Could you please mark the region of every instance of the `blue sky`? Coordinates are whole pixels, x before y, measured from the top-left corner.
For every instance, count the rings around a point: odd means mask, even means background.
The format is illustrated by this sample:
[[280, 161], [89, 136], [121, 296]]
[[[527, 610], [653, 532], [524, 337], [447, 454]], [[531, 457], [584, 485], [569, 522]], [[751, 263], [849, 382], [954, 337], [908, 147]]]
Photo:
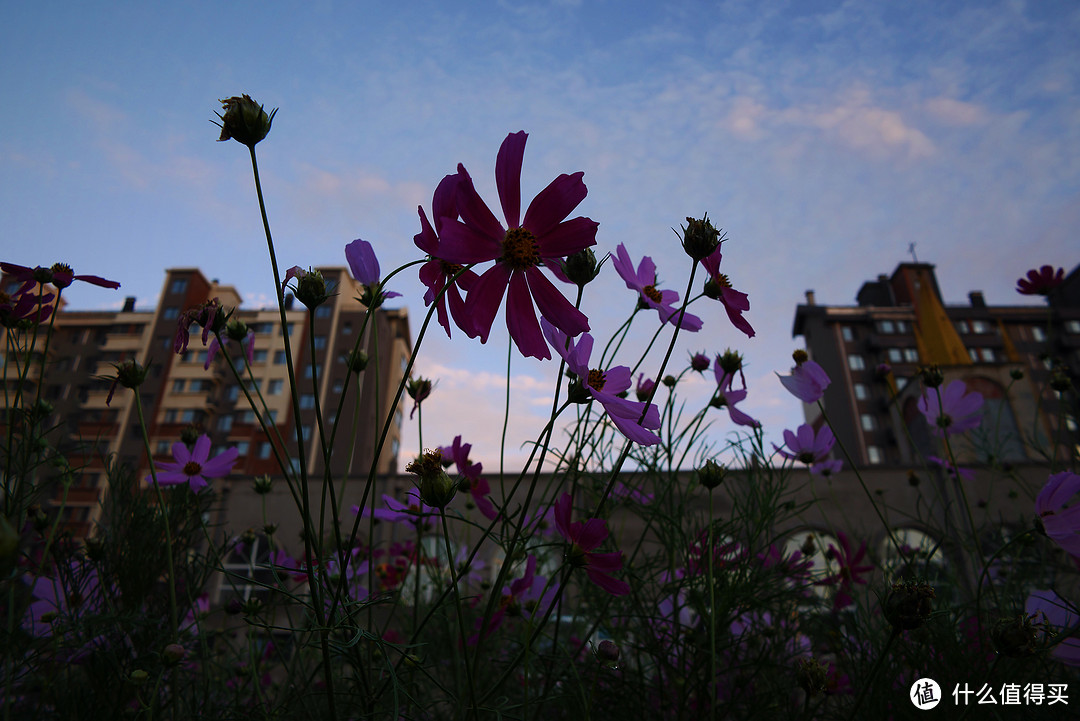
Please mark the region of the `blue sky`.
[[[822, 304], [850, 304], [863, 281], [893, 270], [913, 241], [920, 260], [934, 263], [947, 302], [964, 303], [969, 290], [984, 290], [989, 303], [1023, 303], [1014, 283], [1030, 266], [1075, 266], [1080, 212], [1080, 9], [1072, 2], [544, 2], [274, 3], [8, 3], [0, 31], [0, 204], [4, 259], [31, 266], [65, 260], [77, 270], [120, 280], [120, 292], [74, 286], [67, 295], [75, 308], [119, 307], [126, 294], [150, 308], [161, 288], [164, 267], [192, 265], [239, 288], [248, 307], [269, 304], [273, 289], [244, 147], [216, 141], [216, 99], [246, 92], [279, 114], [258, 155], [281, 265], [344, 265], [343, 245], [359, 236], [374, 243], [385, 270], [416, 258], [417, 204], [428, 206], [437, 181], [464, 162], [490, 206], [497, 207], [492, 171], [498, 146], [510, 131], [529, 131], [522, 182], [526, 201], [559, 173], [583, 170], [590, 194], [577, 211], [599, 222], [598, 251], [625, 243], [635, 259], [647, 253], [657, 261], [661, 284], [682, 291], [689, 267], [670, 229], [706, 211], [728, 233], [724, 269], [751, 300], [752, 341], [730, 328], [718, 304], [694, 304], [707, 327], [681, 341], [675, 357], [736, 347], [749, 359], [747, 410], [763, 420], [772, 438], [801, 422], [801, 409], [772, 375], [790, 366], [792, 314], [808, 288]], [[425, 443], [449, 444], [468, 410], [475, 455], [490, 467], [498, 456], [506, 334], [494, 332], [486, 346], [433, 333], [417, 367], [440, 382], [425, 414]], [[543, 423], [556, 366], [517, 357], [512, 364], [514, 402], [511, 453]], [[601, 343], [628, 314], [635, 299], [610, 268], [587, 292], [584, 306]], [[416, 331], [423, 315], [422, 287], [411, 271], [398, 284]], [[715, 415], [715, 439], [732, 430], [725, 415]], [[704, 400], [711, 388], [704, 382], [686, 389]]]

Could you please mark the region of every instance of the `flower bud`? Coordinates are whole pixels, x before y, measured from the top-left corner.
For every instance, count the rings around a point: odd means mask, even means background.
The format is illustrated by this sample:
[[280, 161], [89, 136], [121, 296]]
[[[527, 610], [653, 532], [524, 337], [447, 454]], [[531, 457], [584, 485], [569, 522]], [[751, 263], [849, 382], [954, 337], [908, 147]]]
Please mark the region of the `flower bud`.
[[923, 380], [924, 385], [929, 388], [933, 388], [940, 387], [944, 381], [944, 375], [937, 365], [933, 365], [921, 368], [920, 373]]
[[1024, 378], [1024, 372], [1020, 369], [1015, 368], [1010, 371], [1010, 377], [1014, 380], [1018, 381]]
[[361, 350], [350, 351], [346, 359], [346, 364], [351, 372], [358, 374], [365, 370], [369, 360], [368, 354]]
[[896, 630], [913, 630], [921, 627], [930, 616], [932, 609], [931, 601], [936, 598], [934, 589], [925, 582], [894, 582], [883, 604], [883, 614]]
[[1043, 624], [1036, 623], [1036, 616], [1022, 613], [1012, 617], [998, 620], [991, 629], [990, 637], [996, 651], [1005, 656], [1012, 658], [1021, 658], [1034, 655], [1038, 649], [1039, 630]]
[[567, 256], [562, 265], [563, 272], [570, 281], [582, 288], [598, 276], [599, 269], [594, 253], [589, 247]]
[[442, 455], [440, 449], [428, 450], [420, 457], [406, 466], [405, 471], [418, 475], [418, 488], [421, 501], [428, 506], [440, 509], [444, 509], [456, 494], [457, 486], [442, 467]]
[[409, 380], [406, 387], [407, 394], [417, 403], [420, 403], [430, 395], [432, 388], [432, 380], [421, 377], [418, 378]]
[[598, 644], [595, 650], [595, 655], [600, 662], [613, 667], [617, 664], [621, 652], [620, 648], [617, 644], [610, 640], [604, 639]]
[[1072, 388], [1072, 382], [1066, 373], [1059, 368], [1054, 371], [1051, 375], [1049, 383], [1052, 390], [1060, 393], [1064, 393]]
[[639, 402], [644, 402], [653, 394], [655, 387], [655, 382], [651, 379], [646, 378], [640, 373], [635, 388], [635, 394]]
[[271, 128], [272, 121], [277, 109], [267, 114], [261, 105], [256, 103], [249, 95], [245, 94], [239, 97], [234, 96], [220, 101], [223, 106], [224, 114], [216, 113], [222, 121], [216, 124], [221, 128], [220, 142], [234, 139], [250, 148], [265, 138]]
[[710, 362], [709, 358], [703, 353], [696, 353], [691, 356], [690, 365], [692, 370], [702, 373], [709, 368]]
[[662, 379], [662, 383], [669, 388], [673, 388], [676, 384], [677, 380], [674, 376], [669, 374]]
[[702, 219], [686, 218], [687, 224], [683, 229], [683, 237], [682, 244], [685, 252], [695, 261], [699, 261], [708, 256], [717, 248], [720, 242], [720, 232], [708, 221], [707, 212]]
[[237, 318], [233, 318], [226, 323], [225, 330], [226, 337], [231, 340], [242, 342], [246, 340], [249, 330], [247, 324], [243, 321]]
[[792, 357], [796, 365], [800, 365], [808, 361], [809, 357], [807, 351], [803, 349], [797, 349], [792, 353]]
[[270, 493], [272, 489], [272, 481], [269, 475], [263, 475], [255, 478], [253, 485], [255, 493], [259, 495], [265, 495]]
[[740, 353], [729, 348], [717, 358], [717, 362], [725, 373], [730, 376], [742, 370], [744, 360]]
[[297, 273], [297, 282], [295, 295], [296, 299], [302, 303], [310, 310], [314, 309], [329, 299], [331, 290], [320, 271], [316, 270], [308, 270], [310, 271]]
[[697, 470], [697, 481], [704, 487], [710, 490], [715, 488], [722, 483], [726, 475], [726, 468], [722, 465], [710, 459], [702, 467]]
[[189, 449], [193, 449], [194, 446], [201, 434], [200, 429], [193, 425], [187, 425], [181, 430], [180, 439]]
[[167, 664], [172, 665], [178, 663], [186, 657], [187, 651], [182, 645], [174, 643], [166, 646], [163, 650], [162, 655], [163, 659]]
[[113, 366], [117, 372], [117, 382], [122, 386], [126, 388], [135, 388], [141, 385], [145, 381], [149, 369], [149, 365], [144, 367], [134, 360], [127, 360]]
[[814, 658], [803, 658], [798, 661], [796, 668], [796, 680], [799, 686], [810, 696], [824, 693], [827, 687], [828, 673], [828, 665]]
[[136, 685], [143, 685], [150, 679], [149, 675], [145, 670], [139, 669], [135, 669], [129, 676], [129, 680]]

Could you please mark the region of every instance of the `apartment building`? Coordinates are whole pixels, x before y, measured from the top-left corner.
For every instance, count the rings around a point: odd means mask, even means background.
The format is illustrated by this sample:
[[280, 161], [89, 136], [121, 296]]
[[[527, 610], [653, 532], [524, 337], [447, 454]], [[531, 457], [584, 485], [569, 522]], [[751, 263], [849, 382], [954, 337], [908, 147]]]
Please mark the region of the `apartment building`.
[[[230, 480], [247, 482], [259, 474], [279, 475], [278, 458], [297, 466], [299, 457], [279, 309], [245, 309], [235, 288], [206, 278], [198, 268], [167, 269], [159, 304], [152, 310], [135, 310], [135, 299], [128, 297], [121, 311], [80, 311], [61, 308], [56, 316], [41, 396], [53, 406], [50, 422], [60, 427], [48, 437], [75, 470], [64, 500], [62, 521], [75, 537], [86, 537], [99, 513], [108, 457], [137, 469], [140, 478], [150, 472], [133, 392], [120, 388], [107, 404], [116, 364], [132, 358], [151, 367], [140, 390], [142, 411], [154, 461], [171, 460], [171, 449], [185, 427], [196, 426], [211, 437], [214, 454], [230, 446], [241, 451]], [[391, 406], [412, 349], [406, 310], [378, 308], [365, 326], [366, 308], [356, 300], [364, 291], [344, 266], [318, 269], [337, 291], [312, 314], [288, 295], [286, 317], [299, 396], [300, 425], [309, 472], [320, 476], [325, 465], [317, 439], [317, 410], [328, 430], [341, 410], [336, 449], [330, 460], [333, 475], [368, 473], [378, 442], [374, 429], [390, 417], [390, 428], [376, 467], [379, 475], [396, 472], [403, 413]], [[238, 343], [229, 348], [244, 383], [239, 383], [222, 353], [206, 369], [207, 348], [199, 341], [200, 329], [193, 325], [188, 352], [178, 356], [173, 349], [178, 320], [185, 311], [215, 297], [254, 331], [254, 353], [249, 376]], [[355, 347], [369, 356], [368, 369], [352, 375], [345, 360]], [[243, 388], [256, 400], [261, 414], [277, 428], [266, 434]], [[37, 394], [39, 378], [36, 363], [24, 392]], [[5, 277], [0, 288], [12, 293], [17, 283]], [[43, 338], [39, 338], [33, 352], [44, 351]], [[5, 367], [13, 368], [14, 354], [8, 354]], [[13, 373], [6, 373], [8, 387], [14, 387]]]
[[[892, 467], [916, 465], [929, 454], [941, 454], [917, 407], [923, 389], [917, 374], [924, 366], [939, 365], [947, 382], [962, 378], [969, 391], [980, 391], [985, 400], [985, 427], [964, 451], [962, 460], [973, 463], [995, 461], [1017, 464], [1047, 462], [1052, 456], [1062, 460], [1080, 454], [1076, 392], [1055, 392], [1048, 383], [1053, 375], [1071, 379], [1074, 389], [1080, 384], [1080, 266], [1076, 267], [1042, 305], [989, 306], [980, 291], [969, 292], [967, 305], [945, 305], [931, 263], [900, 263], [893, 272], [862, 284], [853, 306], [818, 306], [813, 290], [806, 293], [806, 302], [796, 309], [792, 336], [802, 336], [809, 356], [822, 366], [832, 380], [821, 403], [838, 439], [859, 467]], [[826, 420], [816, 405], [804, 407], [806, 420], [818, 427]]]

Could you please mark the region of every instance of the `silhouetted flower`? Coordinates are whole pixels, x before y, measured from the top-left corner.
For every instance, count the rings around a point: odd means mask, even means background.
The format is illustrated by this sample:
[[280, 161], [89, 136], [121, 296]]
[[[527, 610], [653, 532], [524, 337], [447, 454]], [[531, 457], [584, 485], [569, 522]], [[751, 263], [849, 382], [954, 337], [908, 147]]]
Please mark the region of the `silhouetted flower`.
[[[476, 332], [472, 328], [472, 319], [466, 311], [465, 302], [460, 290], [469, 291], [478, 279], [477, 274], [471, 270], [466, 270], [460, 265], [448, 262], [441, 257], [441, 245], [440, 234], [445, 218], [457, 219], [457, 188], [460, 178], [457, 173], [444, 177], [435, 190], [432, 202], [432, 222], [429, 222], [422, 206], [417, 206], [421, 224], [421, 232], [413, 237], [415, 245], [429, 255], [429, 260], [419, 269], [419, 278], [427, 288], [424, 298], [425, 306], [437, 302], [436, 310], [438, 321], [444, 328], [451, 338], [450, 319], [470, 337], [476, 337]], [[446, 292], [439, 296], [445, 286]]]
[[386, 299], [402, 296], [399, 292], [382, 291], [380, 287], [381, 277], [379, 262], [370, 243], [361, 239], [356, 239], [345, 246], [345, 255], [351, 271], [354, 278], [367, 288], [364, 296], [359, 300], [371, 309], [377, 307]]
[[597, 223], [586, 217], [565, 219], [587, 195], [582, 172], [558, 177], [536, 196], [520, 220], [520, 175], [527, 134], [523, 132], [509, 134], [500, 148], [496, 163], [496, 183], [507, 228], [502, 226], [477, 193], [464, 166], [459, 165], [457, 210], [462, 219], [444, 218], [440, 234], [440, 252], [447, 262], [463, 264], [496, 260], [473, 285], [466, 298], [466, 310], [473, 320], [473, 328], [483, 343], [487, 340], [492, 324], [505, 294], [507, 298], [506, 323], [511, 337], [523, 355], [543, 359], [551, 357], [539, 326], [533, 306], [534, 299], [542, 317], [572, 338], [589, 329], [588, 318], [563, 296], [540, 270], [540, 266], [563, 258], [595, 244]]
[[785, 428], [783, 435], [788, 452], [773, 443], [774, 447], [783, 457], [810, 465], [823, 461], [828, 455], [835, 443], [834, 435], [828, 426], [824, 425], [816, 431], [810, 424], [802, 424], [797, 428], [795, 433]]
[[832, 381], [818, 363], [811, 360], [807, 360], [793, 367], [790, 375], [786, 376], [777, 375], [784, 387], [793, 395], [805, 403], [815, 403], [822, 398], [825, 390]]
[[469, 455], [472, 445], [461, 442], [461, 436], [457, 435], [451, 446], [439, 448], [445, 463], [448, 459], [454, 464], [458, 473], [463, 477], [462, 490], [466, 487], [477, 507], [486, 518], [493, 520], [499, 515], [488, 496], [491, 490], [488, 482], [481, 476], [482, 470], [482, 464], [469, 462]]
[[747, 294], [734, 289], [728, 276], [720, 271], [720, 266], [722, 259], [722, 245], [719, 245], [710, 255], [703, 259], [702, 263], [709, 275], [704, 288], [705, 294], [709, 297], [720, 301], [724, 306], [729, 319], [735, 327], [750, 337], [755, 337], [755, 331], [742, 314], [750, 309], [750, 305]]
[[[1057, 629], [1056, 635], [1065, 635], [1080, 622], [1080, 615], [1076, 606], [1066, 601], [1051, 590], [1035, 590], [1027, 598], [1025, 609], [1027, 614], [1041, 614], [1049, 625]], [[1080, 666], [1080, 638], [1074, 636], [1067, 636], [1052, 646], [1051, 655], [1061, 662], [1071, 666]]]
[[869, 582], [861, 576], [873, 570], [873, 565], [860, 565], [867, 553], [867, 548], [865, 540], [854, 553], [847, 537], [842, 531], [837, 533], [839, 547], [830, 543], [826, 552], [826, 557], [838, 565], [837, 571], [817, 581], [815, 585], [834, 586], [835, 590], [833, 605], [834, 610], [840, 610], [855, 603], [850, 593], [853, 583], [865, 585]]
[[744, 400], [747, 394], [747, 390], [733, 390], [732, 385], [734, 378], [734, 374], [730, 374], [725, 371], [718, 360], [714, 365], [714, 373], [717, 383], [717, 388], [710, 403], [715, 408], [726, 408], [733, 422], [737, 424], [756, 428], [760, 425], [759, 422], [737, 408], [736, 404]]
[[1025, 278], [1018, 279], [1016, 289], [1018, 293], [1026, 295], [1048, 295], [1051, 290], [1064, 283], [1064, 268], [1055, 269], [1049, 265], [1044, 265], [1037, 270], [1029, 270]]

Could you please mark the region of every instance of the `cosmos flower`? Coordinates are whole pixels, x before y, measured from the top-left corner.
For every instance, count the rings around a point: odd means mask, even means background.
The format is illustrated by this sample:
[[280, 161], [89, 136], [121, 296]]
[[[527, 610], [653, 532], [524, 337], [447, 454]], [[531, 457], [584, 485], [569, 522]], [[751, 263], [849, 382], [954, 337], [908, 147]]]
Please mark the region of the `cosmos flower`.
[[588, 365], [593, 345], [593, 337], [586, 333], [575, 343], [543, 318], [541, 324], [548, 341], [563, 358], [588, 394], [602, 405], [616, 428], [632, 441], [646, 446], [659, 443], [661, 439], [651, 430], [660, 428], [659, 411], [653, 403], [646, 408], [645, 404], [618, 397], [618, 394], [628, 390], [631, 384], [630, 369], [625, 366], [616, 366], [605, 371], [600, 369], [590, 369]]
[[381, 276], [379, 262], [370, 243], [361, 239], [356, 239], [345, 246], [345, 254], [352, 274], [355, 279], [368, 289], [361, 301], [370, 308], [379, 306], [383, 300], [402, 296], [397, 292], [379, 290]]
[[[163, 462], [155, 463], [157, 470], [157, 483], [161, 486], [177, 485], [185, 483], [189, 484], [194, 493], [209, 485], [208, 479], [226, 476], [231, 472], [238, 454], [238, 448], [230, 448], [209, 460], [211, 441], [209, 435], [203, 434], [198, 437], [191, 451], [183, 442], [176, 442], [172, 447], [174, 462]], [[154, 477], [148, 475], [145, 480], [152, 482]]]
[[558, 262], [563, 258], [595, 244], [597, 223], [586, 217], [566, 218], [588, 194], [580, 172], [560, 175], [535, 197], [520, 220], [520, 175], [527, 133], [520, 132], [509, 134], [501, 146], [496, 163], [496, 182], [506, 225], [505, 229], [477, 193], [465, 168], [460, 165], [456, 208], [462, 219], [444, 217], [440, 231], [440, 254], [449, 263], [466, 264], [495, 260], [495, 264], [483, 273], [473, 285], [466, 298], [466, 310], [473, 320], [473, 329], [484, 343], [505, 294], [507, 298], [506, 323], [511, 336], [522, 355], [544, 359], [551, 358], [533, 308], [534, 300], [542, 317], [571, 338], [590, 329], [587, 317], [564, 297], [540, 270], [540, 266]]
[[833, 602], [833, 609], [837, 611], [853, 604], [854, 600], [850, 593], [853, 583], [865, 585], [869, 582], [861, 576], [873, 570], [873, 565], [860, 565], [867, 553], [867, 546], [865, 541], [853, 552], [848, 538], [841, 530], [837, 535], [839, 547], [830, 543], [826, 552], [826, 557], [837, 564], [837, 571], [815, 582], [817, 585], [832, 586], [836, 587]]
[[787, 376], [777, 374], [784, 387], [793, 395], [805, 403], [812, 404], [821, 399], [825, 390], [832, 381], [818, 363], [811, 360], [806, 360], [792, 368], [791, 374]]
[[36, 325], [49, 319], [54, 309], [51, 304], [55, 297], [52, 293], [43, 294], [40, 298], [35, 293], [27, 292], [17, 293], [14, 297], [0, 290], [0, 323], [6, 327], [14, 327], [18, 320], [28, 319]]
[[981, 411], [984, 400], [982, 395], [977, 392], [967, 393], [964, 381], [958, 379], [952, 381], [944, 389], [926, 388], [918, 404], [918, 408], [930, 425], [932, 432], [939, 437], [963, 432], [976, 427], [981, 423], [982, 417]]
[[1047, 483], [1036, 498], [1035, 509], [1046, 535], [1072, 555], [1080, 558], [1080, 504], [1075, 497], [1080, 489], [1080, 476], [1067, 470], [1050, 476]]
[[643, 373], [639, 373], [639, 377], [635, 386], [635, 394], [639, 401], [643, 401], [647, 400], [653, 392], [656, 384], [652, 379], [644, 378]]
[[1049, 265], [1044, 265], [1038, 270], [1029, 270], [1025, 278], [1018, 279], [1016, 289], [1018, 293], [1026, 295], [1048, 295], [1051, 290], [1064, 283], [1064, 268], [1055, 269]]
[[708, 256], [701, 261], [709, 275], [705, 288], [706, 295], [719, 301], [723, 304], [729, 319], [736, 328], [744, 333], [749, 337], [755, 337], [755, 331], [742, 314], [750, 309], [750, 305], [747, 294], [734, 289], [727, 275], [720, 272], [720, 266], [722, 259], [722, 243]]
[[727, 409], [732, 421], [737, 424], [752, 427], [759, 427], [760, 423], [742, 411], [736, 408], [736, 404], [744, 400], [747, 394], [747, 390], [732, 390], [732, 383], [736, 374], [726, 372], [721, 365], [718, 359], [714, 366], [714, 373], [717, 383], [717, 388], [710, 404], [714, 407]]
[[[429, 260], [419, 269], [419, 278], [428, 289], [424, 296], [425, 305], [429, 306], [435, 301], [438, 321], [445, 329], [447, 336], [451, 337], [450, 319], [471, 338], [476, 337], [471, 316], [466, 312], [465, 301], [461, 294], [462, 290], [469, 292], [479, 277], [473, 270], [462, 270], [462, 266], [442, 260], [440, 234], [445, 218], [457, 219], [459, 214], [456, 209], [457, 189], [460, 178], [458, 174], [446, 175], [434, 191], [432, 203], [432, 224], [428, 219], [422, 206], [417, 206], [421, 224], [421, 232], [413, 237], [415, 245], [429, 255]], [[439, 296], [445, 286], [447, 292]]]
[[801, 424], [795, 432], [785, 429], [783, 435], [788, 452], [773, 444], [775, 449], [785, 458], [812, 465], [825, 460], [835, 443], [834, 434], [828, 426], [824, 425], [816, 431], [810, 424]]
[[458, 473], [465, 480], [460, 488], [464, 489], [466, 485], [474, 503], [484, 516], [490, 520], [494, 520], [499, 515], [489, 497], [491, 489], [489, 483], [481, 476], [482, 470], [482, 463], [471, 463], [468, 459], [472, 444], [463, 444], [458, 434], [450, 447], [440, 447], [440, 453], [444, 459], [450, 459], [454, 464]]
[[534, 555], [528, 555], [525, 571], [521, 577], [512, 581], [509, 587], [504, 587], [498, 607], [481, 633], [483, 618], [476, 619], [476, 633], [467, 640], [468, 645], [476, 645], [481, 637], [486, 638], [501, 625], [506, 616], [519, 616], [527, 618], [543, 617], [556, 599], [556, 589], [547, 583], [547, 578], [535, 575], [537, 560]]
[[[650, 256], [644, 256], [636, 270], [624, 245], [620, 243], [617, 248], [617, 254], [611, 258], [613, 266], [629, 288], [638, 292], [640, 304], [645, 307], [655, 309], [658, 313], [662, 323], [679, 324], [679, 308], [675, 306], [680, 296], [678, 292], [670, 290], [659, 290], [654, 286], [657, 282], [655, 265]], [[682, 318], [681, 328], [693, 332], [699, 331], [703, 325], [701, 319], [685, 311]]]
[[944, 469], [950, 478], [957, 479], [972, 480], [976, 477], [974, 471], [970, 469], [954, 467], [952, 463], [947, 460], [934, 455], [927, 455], [927, 460]]
[[609, 534], [605, 520], [596, 518], [570, 523], [572, 499], [569, 493], [564, 493], [554, 505], [554, 515], [557, 529], [572, 546], [568, 554], [572, 564], [579, 567], [584, 567], [589, 578], [600, 587], [614, 595], [627, 595], [631, 590], [628, 584], [609, 575], [609, 573], [622, 568], [622, 552], [602, 553], [593, 552]]
[[23, 285], [19, 292], [26, 292], [37, 283], [51, 283], [57, 288], [61, 289], [69, 287], [75, 280], [106, 288], [117, 289], [121, 286], [119, 282], [108, 280], [95, 275], [75, 275], [71, 267], [63, 263], [55, 263], [49, 269], [40, 266], [33, 268], [5, 262], [0, 262], [0, 269], [12, 276], [14, 280], [21, 281]]

